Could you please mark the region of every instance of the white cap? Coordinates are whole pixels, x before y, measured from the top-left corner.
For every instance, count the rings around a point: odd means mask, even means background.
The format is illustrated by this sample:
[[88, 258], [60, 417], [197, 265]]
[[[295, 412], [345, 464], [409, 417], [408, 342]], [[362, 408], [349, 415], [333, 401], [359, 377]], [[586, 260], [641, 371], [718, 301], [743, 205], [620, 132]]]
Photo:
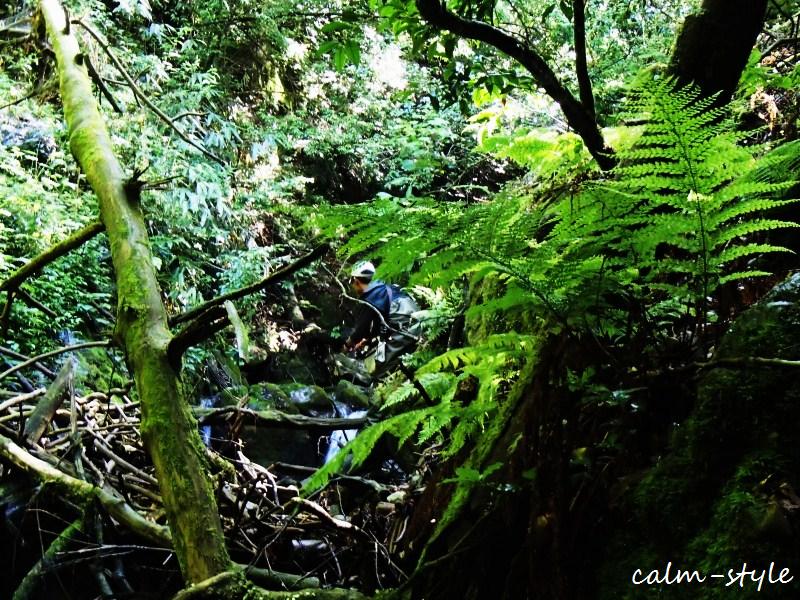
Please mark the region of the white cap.
[[368, 261], [363, 261], [356, 264], [353, 268], [351, 272], [351, 277], [355, 277], [367, 279], [371, 279], [375, 273], [376, 269], [372, 262]]

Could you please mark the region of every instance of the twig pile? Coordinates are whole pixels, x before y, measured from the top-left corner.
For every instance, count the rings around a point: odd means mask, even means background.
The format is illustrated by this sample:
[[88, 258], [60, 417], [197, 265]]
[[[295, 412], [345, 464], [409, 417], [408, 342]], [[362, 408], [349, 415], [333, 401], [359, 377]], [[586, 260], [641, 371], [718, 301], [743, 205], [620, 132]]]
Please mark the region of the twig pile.
[[[301, 497], [298, 478], [309, 476], [314, 467], [276, 463], [266, 466], [251, 461], [236, 434], [242, 419], [253, 419], [253, 413], [233, 411], [225, 415], [229, 426], [216, 431], [215, 449], [204, 449], [216, 486], [219, 509], [231, 554], [237, 562], [249, 565], [260, 584], [277, 589], [339, 585], [355, 586], [369, 590], [397, 584], [406, 578], [394, 561], [393, 550], [404, 533], [409, 510], [404, 501], [387, 502], [388, 496], [408, 498], [406, 486], [386, 485], [363, 477], [345, 476], [335, 479], [327, 489], [313, 498]], [[129, 397], [130, 387], [78, 395], [67, 384], [55, 406], [38, 430], [30, 427], [50, 391], [42, 388], [26, 393], [0, 390], [0, 455], [47, 481], [57, 481], [68, 498], [71, 482], [88, 482], [105, 493], [105, 508], [115, 503], [126, 506], [125, 510], [107, 511], [119, 525], [141, 533], [141, 522], [138, 528], [125, 522], [132, 511], [155, 528], [150, 541], [166, 539], [166, 518], [155, 473], [141, 440], [139, 403]], [[45, 473], [42, 462], [66, 476], [66, 483]]]

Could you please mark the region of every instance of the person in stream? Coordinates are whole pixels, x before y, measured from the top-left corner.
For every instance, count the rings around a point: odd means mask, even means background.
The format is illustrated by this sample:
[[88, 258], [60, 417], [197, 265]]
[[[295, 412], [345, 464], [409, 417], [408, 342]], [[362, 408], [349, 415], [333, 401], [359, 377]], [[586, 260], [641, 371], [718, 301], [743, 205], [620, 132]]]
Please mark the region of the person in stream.
[[402, 356], [411, 352], [416, 348], [420, 330], [419, 323], [413, 315], [420, 310], [414, 299], [399, 287], [374, 278], [376, 269], [372, 262], [364, 261], [356, 265], [351, 272], [350, 281], [351, 288], [362, 304], [356, 318], [355, 325], [343, 345], [343, 352], [352, 355], [365, 352], [365, 357], [361, 360], [350, 359], [346, 360], [337, 359], [337, 365], [354, 374], [363, 381], [372, 378], [378, 378], [397, 366]]

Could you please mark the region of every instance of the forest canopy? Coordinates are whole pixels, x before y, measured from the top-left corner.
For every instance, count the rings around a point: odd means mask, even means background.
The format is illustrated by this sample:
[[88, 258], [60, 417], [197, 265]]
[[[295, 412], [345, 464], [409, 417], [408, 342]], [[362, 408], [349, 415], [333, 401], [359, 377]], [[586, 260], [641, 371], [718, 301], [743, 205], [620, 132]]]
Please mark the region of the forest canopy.
[[798, 101], [800, 6], [795, 0], [523, 0], [361, 0], [354, 2], [215, 0], [30, 0], [0, 6], [0, 498], [4, 513], [2, 598], [641, 598], [720, 598], [725, 582], [690, 588], [647, 577], [644, 587], [632, 579], [672, 566], [705, 576], [753, 567], [788, 573], [765, 586], [741, 582], [740, 596], [790, 597], [800, 575], [797, 351]]

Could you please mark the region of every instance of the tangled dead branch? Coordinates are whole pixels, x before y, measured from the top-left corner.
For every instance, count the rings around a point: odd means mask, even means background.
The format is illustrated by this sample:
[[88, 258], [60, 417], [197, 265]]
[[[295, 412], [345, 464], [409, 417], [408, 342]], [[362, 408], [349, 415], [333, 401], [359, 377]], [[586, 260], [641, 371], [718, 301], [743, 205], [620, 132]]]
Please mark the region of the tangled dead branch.
[[[248, 449], [235, 436], [236, 428], [225, 429], [225, 419], [241, 418], [236, 411], [203, 411], [215, 415], [215, 449], [207, 448], [207, 459], [216, 482], [217, 498], [225, 531], [234, 559], [242, 565], [247, 578], [271, 590], [298, 590], [331, 586], [371, 589], [401, 583], [405, 578], [390, 550], [405, 527], [403, 509], [384, 499], [402, 487], [355, 476], [343, 476], [328, 490], [311, 499], [301, 497], [299, 477], [306, 477], [314, 467], [276, 463], [264, 466], [247, 458]], [[9, 398], [0, 403], [0, 458], [52, 485], [52, 492], [85, 507], [88, 499], [97, 498], [107, 521], [157, 545], [138, 547], [137, 552], [164, 553], [158, 547], [171, 546], [155, 471], [143, 447], [139, 431], [140, 406], [123, 387], [106, 392], [92, 391], [72, 398], [73, 411], [59, 403], [37, 427], [41, 435], [24, 437], [26, 423], [44, 397], [59, 393], [63, 401], [69, 398], [62, 387], [54, 392], [40, 389], [27, 393], [3, 392]], [[342, 423], [325, 424], [323, 419], [289, 417], [277, 413], [266, 423], [263, 415], [253, 421], [265, 426], [263, 436], [278, 427], [307, 428], [321, 435]], [[113, 560], [124, 562], [130, 551], [106, 538], [102, 552], [99, 545], [91, 551], [94, 563]], [[75, 560], [74, 551], [64, 550], [69, 536], [61, 535], [58, 550], [48, 561]], [[25, 580], [27, 586], [44, 568], [37, 562], [36, 572]], [[76, 518], [65, 511], [64, 520]]]

